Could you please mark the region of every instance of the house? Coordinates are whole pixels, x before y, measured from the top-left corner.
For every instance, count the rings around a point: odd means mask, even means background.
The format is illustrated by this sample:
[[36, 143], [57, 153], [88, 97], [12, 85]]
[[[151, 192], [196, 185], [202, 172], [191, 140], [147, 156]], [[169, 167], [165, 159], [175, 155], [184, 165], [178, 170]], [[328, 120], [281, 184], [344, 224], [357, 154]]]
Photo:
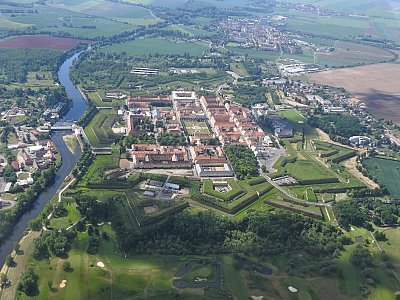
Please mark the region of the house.
[[222, 147], [218, 146], [206, 145], [208, 146], [194, 146], [190, 147], [190, 152], [195, 164], [195, 168], [197, 172], [200, 177], [233, 177], [234, 173], [226, 157]]
[[20, 166], [18, 162], [16, 161], [12, 161], [10, 165], [11, 165], [11, 167], [15, 170], [13, 171], [18, 171], [20, 170]]
[[371, 143], [371, 139], [369, 137], [365, 136], [353, 136], [349, 138], [349, 140], [350, 144], [358, 146], [369, 145]]
[[3, 177], [0, 177], [0, 194], [4, 193], [9, 192], [9, 191], [11, 187], [12, 183], [7, 183]]
[[166, 183], [164, 186], [164, 188], [171, 190], [178, 191], [180, 188], [181, 187], [177, 184], [170, 183]]
[[188, 152], [184, 146], [159, 146], [156, 144], [133, 144], [131, 152], [133, 167], [136, 168], [190, 168], [192, 164], [191, 163]]

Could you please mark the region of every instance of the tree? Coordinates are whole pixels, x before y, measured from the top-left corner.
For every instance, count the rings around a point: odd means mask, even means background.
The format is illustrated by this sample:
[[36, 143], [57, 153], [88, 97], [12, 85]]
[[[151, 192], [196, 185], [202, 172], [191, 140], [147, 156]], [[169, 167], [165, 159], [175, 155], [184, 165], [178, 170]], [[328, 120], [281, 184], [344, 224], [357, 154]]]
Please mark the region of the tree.
[[6, 264], [8, 267], [12, 267], [14, 264], [14, 258], [10, 255], [9, 254], [6, 258]]
[[372, 256], [369, 250], [361, 245], [357, 245], [352, 253], [351, 252], [350, 258], [350, 262], [354, 265], [361, 268], [361, 269], [365, 269], [372, 266]]
[[34, 272], [32, 267], [28, 267], [28, 269], [22, 274], [20, 282], [18, 286], [18, 289], [22, 291], [28, 296], [34, 296], [38, 294], [39, 293], [38, 286], [38, 277]]
[[14, 249], [17, 255], [19, 253], [21, 246], [19, 243], [17, 243], [14, 245]]
[[66, 272], [70, 272], [72, 269], [70, 262], [66, 261], [63, 263], [63, 270]]
[[396, 291], [395, 294], [395, 300], [400, 300], [400, 291]]
[[383, 223], [388, 224], [392, 224], [397, 223], [397, 218], [392, 212], [390, 209], [383, 209], [381, 213], [381, 218], [383, 222]]
[[377, 241], [383, 241], [387, 240], [385, 233], [378, 231], [377, 230], [374, 234], [375, 237]]
[[353, 199], [349, 199], [335, 203], [333, 207], [334, 212], [339, 223], [342, 227], [347, 228], [352, 224], [359, 226], [363, 226], [365, 222], [367, 217], [365, 213], [359, 206], [357, 202]]

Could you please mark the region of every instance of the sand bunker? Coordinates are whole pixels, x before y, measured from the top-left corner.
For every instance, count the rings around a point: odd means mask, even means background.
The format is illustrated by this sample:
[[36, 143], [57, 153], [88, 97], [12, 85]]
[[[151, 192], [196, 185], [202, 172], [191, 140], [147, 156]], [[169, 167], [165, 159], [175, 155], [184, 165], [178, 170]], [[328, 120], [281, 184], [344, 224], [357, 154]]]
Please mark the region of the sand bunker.
[[265, 297], [263, 296], [256, 296], [252, 295], [251, 298], [254, 300], [261, 300]]
[[299, 291], [297, 289], [292, 286], [290, 286], [289, 285], [288, 290], [293, 293], [297, 293]]
[[67, 281], [68, 280], [62, 280], [62, 281], [59, 286], [61, 288], [65, 288]]
[[102, 262], [97, 262], [97, 266], [101, 268], [104, 268], [105, 266], [106, 265]]

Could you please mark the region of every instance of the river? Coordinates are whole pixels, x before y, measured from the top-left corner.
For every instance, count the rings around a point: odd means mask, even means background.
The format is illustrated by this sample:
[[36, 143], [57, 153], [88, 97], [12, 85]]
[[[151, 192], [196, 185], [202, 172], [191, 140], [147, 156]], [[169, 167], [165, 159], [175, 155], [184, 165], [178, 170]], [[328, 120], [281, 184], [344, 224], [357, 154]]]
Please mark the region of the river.
[[[57, 172], [54, 184], [43, 192], [40, 195], [34, 205], [33, 209], [22, 216], [18, 223], [14, 227], [12, 233], [6, 241], [0, 246], [0, 265], [4, 264], [6, 256], [12, 252], [15, 244], [20, 241], [28, 227], [29, 221], [36, 218], [40, 213], [48, 202], [52, 199], [63, 182], [64, 178], [70, 173], [75, 166], [81, 155], [80, 148], [73, 154], [69, 151], [62, 137], [67, 134], [72, 134], [69, 132], [58, 132], [51, 135], [51, 137], [58, 151], [62, 158], [62, 164]], [[87, 109], [87, 104], [80, 93], [69, 78], [69, 71], [75, 59], [79, 56], [78, 52], [71, 57], [65, 60], [58, 72], [58, 77], [62, 86], [64, 86], [68, 95], [73, 101], [72, 106], [66, 115], [62, 119], [61, 121], [78, 121]]]

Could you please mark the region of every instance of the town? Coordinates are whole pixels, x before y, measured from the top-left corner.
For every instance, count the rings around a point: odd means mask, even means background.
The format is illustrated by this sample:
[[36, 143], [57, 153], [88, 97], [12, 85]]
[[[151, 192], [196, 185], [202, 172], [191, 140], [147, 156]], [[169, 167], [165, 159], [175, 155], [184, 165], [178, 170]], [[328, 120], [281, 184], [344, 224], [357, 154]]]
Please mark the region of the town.
[[268, 1], [251, 0], [163, 1], [45, 0], [41, 1], [9, 0], [1, 5], [0, 52], [0, 260], [0, 299], [241, 299], [400, 299], [399, 239], [400, 209], [400, 124], [398, 94], [400, 36], [394, 3], [365, 3], [361, 0], [347, 1]]

